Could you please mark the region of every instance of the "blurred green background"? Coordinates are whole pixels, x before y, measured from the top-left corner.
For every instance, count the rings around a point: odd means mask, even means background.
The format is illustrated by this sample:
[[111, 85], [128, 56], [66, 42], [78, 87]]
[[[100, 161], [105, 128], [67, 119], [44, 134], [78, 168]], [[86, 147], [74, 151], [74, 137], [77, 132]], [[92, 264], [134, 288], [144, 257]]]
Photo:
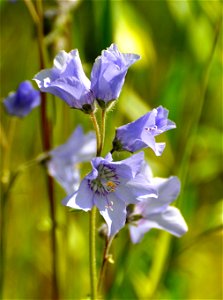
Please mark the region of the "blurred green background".
[[[162, 135], [159, 140], [165, 141], [167, 145], [162, 157], [156, 157], [149, 148], [145, 152], [155, 176], [166, 177], [173, 175], [179, 176], [182, 183], [181, 195], [176, 204], [186, 219], [189, 229], [188, 233], [179, 240], [163, 232], [152, 230], [139, 245], [131, 245], [127, 229], [123, 229], [115, 240], [111, 249], [115, 263], [109, 266], [105, 284], [106, 299], [222, 299], [222, 181], [223, 177], [222, 140], [222, 1], [183, 0], [131, 1], [44, 1], [44, 29], [48, 60], [48, 68], [52, 66], [54, 56], [61, 49], [68, 51], [77, 47], [86, 72], [89, 76], [95, 58], [114, 41], [121, 51], [140, 54], [142, 59], [130, 68], [120, 97], [113, 111], [108, 114], [104, 155], [110, 149], [115, 128], [133, 120], [155, 107], [162, 105], [170, 111], [170, 119], [176, 122], [177, 129]], [[19, 173], [10, 191], [6, 207], [5, 275], [3, 299], [50, 299], [51, 285], [50, 221], [44, 167], [35, 165]], [[35, 26], [25, 3], [21, 1], [0, 1], [1, 22], [1, 101], [24, 80], [31, 79], [39, 70], [39, 59]], [[61, 299], [84, 299], [90, 292], [88, 269], [88, 213], [72, 213], [60, 204], [66, 193], [55, 183], [59, 278]], [[42, 153], [39, 107], [22, 120], [9, 117], [1, 104], [1, 179], [3, 187], [17, 167]], [[76, 126], [81, 123], [86, 132], [92, 129], [89, 118], [81, 112], [72, 110], [62, 101], [49, 95], [47, 101], [48, 114], [52, 127], [52, 138], [54, 147], [65, 142]], [[98, 267], [104, 243], [98, 236]], [[103, 221], [98, 217], [98, 225]], [[115, 157], [122, 158], [124, 154]]]

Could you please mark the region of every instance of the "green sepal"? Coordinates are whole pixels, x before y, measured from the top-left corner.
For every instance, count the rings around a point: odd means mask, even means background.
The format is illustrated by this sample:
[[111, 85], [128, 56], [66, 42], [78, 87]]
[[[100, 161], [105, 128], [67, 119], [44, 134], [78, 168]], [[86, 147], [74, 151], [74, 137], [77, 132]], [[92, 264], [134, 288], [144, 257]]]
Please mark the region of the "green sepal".
[[93, 105], [89, 104], [84, 104], [82, 107], [82, 111], [87, 114], [91, 114], [93, 111], [94, 113], [95, 107], [94, 103]]
[[104, 110], [108, 111], [112, 107], [116, 100], [116, 99], [111, 100], [107, 102], [103, 101], [105, 100], [97, 99], [98, 104], [101, 109]]

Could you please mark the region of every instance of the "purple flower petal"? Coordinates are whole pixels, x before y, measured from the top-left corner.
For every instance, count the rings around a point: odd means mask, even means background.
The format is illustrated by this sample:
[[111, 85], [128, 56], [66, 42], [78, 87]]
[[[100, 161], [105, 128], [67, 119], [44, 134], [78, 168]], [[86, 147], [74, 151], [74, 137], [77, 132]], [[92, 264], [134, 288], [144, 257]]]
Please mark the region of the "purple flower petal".
[[126, 187], [132, 190], [132, 192], [136, 197], [140, 197], [140, 199], [147, 197], [152, 197], [157, 198], [157, 190], [156, 186], [147, 180], [146, 179], [143, 174], [138, 174], [135, 178], [126, 183]]
[[133, 243], [136, 243], [140, 242], [144, 235], [146, 233], [149, 231], [153, 228], [164, 230], [168, 232], [177, 237], [180, 237], [188, 231], [188, 228], [186, 223], [180, 212], [177, 208], [173, 207], [168, 207], [163, 213], [157, 214], [153, 214], [147, 219], [143, 219], [139, 221], [137, 225], [130, 225], [130, 233], [131, 239]]
[[70, 162], [66, 162], [62, 159], [52, 158], [47, 164], [49, 174], [56, 179], [59, 184], [63, 187], [68, 195], [72, 194], [72, 193], [78, 189], [80, 182], [80, 174], [79, 170], [74, 163]]
[[147, 221], [151, 228], [155, 228], [164, 230], [178, 237], [182, 236], [184, 234], [188, 231], [188, 228], [186, 223], [180, 212], [177, 208], [169, 206], [163, 213], [159, 214], [150, 215], [150, 217]]
[[156, 124], [159, 130], [163, 132], [164, 131], [165, 131], [176, 128], [176, 124], [168, 119], [168, 113], [169, 113], [167, 109], [166, 109], [161, 106], [160, 105], [157, 109], [157, 111]]
[[124, 227], [126, 220], [126, 204], [113, 194], [109, 194], [109, 202], [112, 203], [112, 207], [104, 207], [106, 208], [100, 210], [100, 214], [102, 215], [106, 222], [108, 227], [108, 236], [112, 236], [116, 234], [120, 229]]
[[70, 107], [83, 110], [83, 111], [88, 113], [94, 110], [94, 98], [90, 89], [90, 81], [86, 76], [83, 70], [81, 62], [79, 56], [78, 50], [73, 50], [67, 54], [65, 51], [60, 51], [58, 55], [54, 58], [54, 64], [53, 68], [40, 71], [34, 78], [34, 79], [42, 92], [48, 92], [54, 95], [59, 97], [67, 103]]
[[145, 220], [142, 220], [138, 225], [134, 225], [134, 224], [129, 226], [130, 236], [132, 243], [139, 243], [142, 239], [144, 237], [145, 233], [146, 233], [153, 227], [151, 227], [149, 222]]
[[50, 152], [51, 157], [62, 158], [60, 159], [76, 162], [89, 161], [96, 153], [96, 138], [95, 133], [91, 131], [86, 134], [83, 133], [83, 130], [81, 126], [78, 126], [71, 135], [66, 143], [54, 149]]
[[[149, 178], [152, 185], [158, 192], [158, 197], [156, 198], [152, 196], [141, 198], [141, 201], [136, 204], [134, 208], [133, 212], [129, 212], [128, 219], [130, 223], [130, 236], [134, 244], [140, 241], [146, 232], [153, 228], [161, 229], [165, 230], [178, 237], [184, 234], [187, 230], [187, 226], [180, 212], [177, 208], [168, 205], [175, 200], [179, 193], [180, 189], [180, 182], [177, 177], [174, 176], [167, 179], [159, 178]], [[138, 221], [134, 221], [134, 216], [142, 216]]]
[[149, 197], [140, 203], [139, 206], [138, 210], [142, 210], [143, 212], [143, 216], [145, 216], [145, 218], [149, 218], [151, 214], [159, 213], [161, 212], [168, 207], [168, 205], [174, 201], [178, 196], [180, 191], [180, 182], [178, 178], [174, 176], [173, 176], [166, 179], [164, 178], [155, 178], [151, 179], [151, 183], [154, 188], [158, 190], [158, 198], [153, 197]]
[[144, 161], [144, 152], [140, 152], [136, 154], [135, 154], [128, 158], [118, 162], [114, 162], [110, 164], [115, 167], [117, 173], [120, 177], [128, 179], [133, 178], [137, 175], [136, 174], [140, 172], [142, 168]]
[[8, 96], [3, 102], [7, 112], [11, 115], [13, 115], [19, 117], [23, 117], [27, 115], [34, 108], [40, 105], [41, 100], [39, 91], [35, 90], [29, 81], [23, 81], [19, 86], [16, 92], [11, 92]]
[[84, 179], [81, 183], [79, 188], [77, 192], [75, 192], [71, 195], [67, 196], [62, 202], [65, 206], [68, 206], [76, 209], [80, 209], [86, 211], [90, 210], [93, 206], [94, 205], [93, 200], [93, 195], [91, 189], [90, 189], [88, 184], [88, 180]]
[[151, 187], [151, 185], [145, 177], [140, 177], [140, 172], [145, 163], [143, 159], [143, 153], [138, 153], [127, 159], [122, 161], [116, 162], [111, 161], [111, 155], [107, 155], [106, 158], [98, 157], [92, 159], [92, 171], [84, 178], [78, 191], [71, 197], [66, 198], [64, 202], [67, 206], [87, 210], [94, 205], [98, 208], [108, 225], [109, 235], [114, 235], [125, 225], [126, 217], [126, 205], [129, 203], [135, 203], [142, 197], [154, 196], [156, 192]]
[[101, 55], [96, 60], [93, 66], [91, 74], [91, 89], [95, 97], [100, 100], [99, 104], [104, 103], [104, 105], [109, 102], [118, 98], [120, 94], [125, 78], [128, 68], [136, 61], [141, 57], [135, 54], [127, 54], [119, 52], [118, 47], [113, 43], [107, 50], [103, 50]]
[[71, 194], [78, 189], [80, 182], [80, 176], [78, 166], [79, 163], [89, 161], [95, 155], [96, 151], [96, 140], [95, 133], [91, 132], [84, 134], [81, 126], [78, 126], [66, 143], [54, 149], [49, 153], [51, 158], [47, 163], [48, 171], [50, 175], [54, 177], [65, 190], [66, 190], [67, 194]]
[[137, 120], [122, 126], [116, 129], [116, 133], [115, 137], [113, 141], [113, 151], [120, 151], [125, 150], [130, 152], [134, 152], [140, 150], [144, 148], [149, 147], [154, 151], [157, 156], [161, 155], [165, 147], [165, 143], [156, 143], [155, 138], [158, 135], [168, 130], [176, 127], [174, 122], [167, 119], [168, 115], [168, 111], [161, 106], [156, 109], [154, 109]]

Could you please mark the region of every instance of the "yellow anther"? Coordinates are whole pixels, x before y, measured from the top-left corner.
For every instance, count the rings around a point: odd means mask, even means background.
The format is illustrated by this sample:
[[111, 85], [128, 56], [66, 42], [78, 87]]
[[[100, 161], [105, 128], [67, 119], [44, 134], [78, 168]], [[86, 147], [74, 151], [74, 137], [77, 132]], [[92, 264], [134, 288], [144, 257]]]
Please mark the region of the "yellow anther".
[[108, 187], [109, 192], [114, 192], [116, 187], [116, 184], [114, 182], [110, 181], [109, 180], [106, 184], [107, 189]]

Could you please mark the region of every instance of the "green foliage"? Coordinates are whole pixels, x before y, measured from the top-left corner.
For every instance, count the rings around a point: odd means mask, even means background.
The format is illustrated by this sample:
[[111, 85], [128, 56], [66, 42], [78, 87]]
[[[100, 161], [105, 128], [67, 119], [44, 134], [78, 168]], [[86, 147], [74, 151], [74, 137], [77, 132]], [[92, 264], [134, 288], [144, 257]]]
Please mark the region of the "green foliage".
[[[102, 49], [116, 42], [122, 51], [139, 53], [142, 59], [129, 70], [120, 98], [107, 117], [105, 153], [110, 150], [115, 128], [139, 117], [152, 108], [162, 105], [170, 110], [170, 118], [176, 122], [177, 130], [164, 135], [167, 146], [162, 157], [157, 158], [149, 149], [145, 151], [156, 176], [178, 175], [182, 183], [181, 196], [176, 205], [180, 206], [188, 224], [189, 232], [181, 239], [172, 238], [166, 233], [151, 231], [138, 246], [131, 245], [126, 228], [122, 230], [115, 240], [111, 250], [115, 263], [109, 265], [104, 289], [109, 299], [222, 299], [221, 287], [222, 269], [220, 265], [222, 253], [222, 177], [223, 173], [222, 154], [222, 27], [222, 1], [183, 0], [149, 1], [90, 1], [44, 1], [47, 34], [44, 39], [48, 50], [48, 66], [52, 65], [53, 56], [60, 50], [78, 48], [87, 73], [89, 74], [93, 61]], [[5, 282], [3, 299], [50, 299], [51, 264], [49, 232], [51, 227], [43, 166], [35, 165], [20, 173], [8, 195], [6, 210]], [[35, 27], [24, 1], [1, 1], [1, 100], [23, 80], [32, 78], [39, 70], [39, 61]], [[55, 183], [57, 227], [59, 281], [62, 299], [82, 299], [89, 296], [88, 261], [88, 214], [71, 212], [60, 204], [66, 193]], [[4, 188], [19, 165], [36, 157], [42, 152], [39, 113], [38, 108], [24, 119], [14, 122], [5, 112], [1, 105], [1, 192], [4, 197]], [[63, 101], [47, 96], [47, 109], [51, 122], [54, 147], [63, 143], [80, 122], [87, 131], [92, 129], [89, 118], [81, 112], [69, 109]], [[103, 249], [103, 242], [98, 236], [98, 263]], [[81, 166], [83, 175], [89, 171], [89, 165]], [[103, 219], [98, 217], [99, 226]], [[119, 157], [127, 155], [123, 152]]]

